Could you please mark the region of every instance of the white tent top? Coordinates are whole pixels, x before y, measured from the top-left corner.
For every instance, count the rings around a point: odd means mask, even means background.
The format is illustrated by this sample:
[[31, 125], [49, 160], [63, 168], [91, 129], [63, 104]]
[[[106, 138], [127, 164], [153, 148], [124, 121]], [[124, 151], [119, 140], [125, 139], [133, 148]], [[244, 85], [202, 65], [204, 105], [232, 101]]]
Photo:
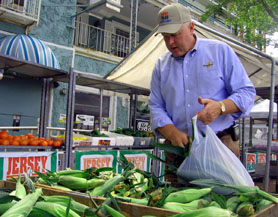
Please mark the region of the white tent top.
[[[152, 72], [154, 66], [159, 57], [167, 51], [163, 38], [160, 34], [156, 36], [152, 33], [148, 38], [106, 76], [107, 79], [124, 83], [144, 88], [149, 89]], [[226, 42], [232, 47], [239, 57], [255, 87], [271, 87], [271, 68], [272, 62], [270, 58], [267, 58], [269, 55], [263, 53], [253, 48], [243, 44], [243, 43], [213, 30], [194, 20], [195, 24], [195, 33], [198, 37], [216, 39]], [[278, 84], [278, 78], [274, 84]]]

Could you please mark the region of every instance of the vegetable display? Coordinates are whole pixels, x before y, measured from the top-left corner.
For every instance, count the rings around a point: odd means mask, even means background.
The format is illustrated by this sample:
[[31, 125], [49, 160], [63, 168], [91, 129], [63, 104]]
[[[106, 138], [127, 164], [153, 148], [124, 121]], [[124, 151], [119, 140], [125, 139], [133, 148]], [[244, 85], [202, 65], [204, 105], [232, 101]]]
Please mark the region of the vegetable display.
[[[93, 203], [92, 207], [80, 203], [68, 196], [55, 195], [49, 196], [42, 194], [42, 185], [38, 185], [37, 189], [32, 186], [32, 182], [25, 174], [25, 183], [20, 182], [21, 179], [16, 180], [16, 189], [8, 195], [1, 196], [0, 201], [0, 215], [5, 216], [91, 216], [114, 216], [127, 217], [131, 215], [126, 213], [118, 206], [118, 202], [126, 202], [145, 206], [154, 207], [177, 212], [171, 217], [193, 217], [203, 216], [207, 217], [214, 216], [220, 217], [239, 216], [250, 216], [274, 204], [278, 203], [277, 197], [259, 189], [258, 187], [234, 186], [221, 183], [215, 180], [195, 180], [182, 187], [176, 188], [160, 181], [154, 174], [137, 169], [132, 162], [128, 162], [126, 158], [122, 157], [119, 162], [124, 170], [122, 174], [117, 174], [113, 172], [113, 168], [90, 168], [83, 170], [67, 170], [56, 172], [46, 171], [46, 174], [36, 172], [38, 176], [37, 183], [56, 187], [61, 186], [73, 191], [78, 191]], [[93, 197], [104, 197], [105, 201], [98, 205], [94, 202]], [[26, 184], [30, 190], [25, 190]]]

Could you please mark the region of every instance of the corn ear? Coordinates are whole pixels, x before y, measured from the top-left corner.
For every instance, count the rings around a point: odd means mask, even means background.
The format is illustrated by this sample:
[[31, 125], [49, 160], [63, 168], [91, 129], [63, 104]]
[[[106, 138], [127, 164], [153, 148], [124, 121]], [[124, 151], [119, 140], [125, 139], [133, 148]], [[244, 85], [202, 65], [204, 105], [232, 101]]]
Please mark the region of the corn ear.
[[108, 204], [103, 204], [103, 206], [112, 217], [125, 217], [125, 216], [113, 208], [107, 205]]
[[190, 189], [180, 190], [182, 191], [173, 192], [168, 195], [165, 200], [165, 202], [176, 202], [185, 203], [190, 202], [194, 200], [198, 199], [206, 195], [211, 192], [212, 188], [203, 188], [199, 189], [191, 188]]
[[265, 199], [269, 200], [275, 203], [278, 203], [278, 198], [262, 190], [258, 189], [256, 189], [256, 191], [258, 194], [259, 195]]
[[209, 206], [211, 207], [207, 207], [195, 210], [185, 212], [171, 216], [172, 217], [228, 217], [237, 216], [234, 214], [230, 211], [226, 209], [218, 208], [219, 207]]
[[[43, 198], [46, 202], [50, 202], [59, 204], [64, 206], [67, 207], [69, 203], [70, 197], [66, 196], [58, 195], [55, 195], [51, 196], [43, 196]], [[71, 209], [80, 215], [83, 215], [88, 209], [87, 213], [90, 209], [91, 213], [95, 212], [88, 206], [78, 202], [73, 199], [71, 199], [70, 209]]]
[[24, 186], [21, 182], [21, 177], [18, 177], [18, 179], [16, 185], [16, 189], [15, 196], [21, 199], [24, 199], [22, 198], [26, 197], [26, 190]]
[[162, 208], [175, 211], [185, 212], [194, 210], [198, 209], [199, 204], [199, 200], [197, 200], [187, 203], [170, 202], [166, 202], [162, 207]]
[[244, 202], [243, 202], [237, 207], [236, 212], [239, 216], [250, 216], [254, 214], [255, 212], [254, 208], [252, 203], [248, 201]]
[[265, 199], [261, 199], [256, 205], [256, 212], [257, 212], [264, 209], [265, 208], [272, 204], [273, 204], [273, 202]]
[[114, 196], [115, 199], [126, 202], [137, 204], [143, 205], [147, 206], [148, 202], [148, 200], [144, 198], [142, 199], [135, 198], [129, 197], [125, 197], [117, 196], [118, 195]]
[[215, 201], [212, 201], [209, 205], [210, 206], [212, 206], [220, 208], [222, 207], [219, 205], [220, 204]]
[[29, 217], [52, 217], [54, 216], [45, 211], [37, 208], [35, 207], [34, 207], [28, 216]]
[[[58, 203], [46, 202], [40, 201], [42, 202], [37, 202], [35, 206], [36, 208], [47, 212], [52, 215], [56, 217], [65, 217], [67, 212], [67, 207], [59, 204]], [[74, 211], [70, 209], [68, 215], [68, 217], [80, 217], [80, 215], [75, 212]]]
[[105, 181], [106, 180], [95, 178], [88, 180], [84, 178], [75, 177], [71, 176], [60, 176], [59, 179], [59, 184], [63, 185], [64, 186], [73, 190], [87, 190], [95, 188], [97, 186], [102, 185]]
[[104, 194], [112, 190], [114, 185], [116, 185], [125, 180], [126, 179], [122, 176], [120, 175], [116, 175], [118, 176], [115, 176], [106, 181], [103, 185], [98, 186], [94, 188], [92, 192], [90, 193], [91, 195], [100, 196], [104, 196]]
[[0, 205], [0, 215], [2, 215], [4, 213], [10, 208], [14, 205], [16, 204], [14, 203], [3, 203], [1, 204]]
[[37, 190], [33, 193], [28, 194], [28, 195], [18, 202], [4, 213], [2, 216], [3, 217], [27, 217], [31, 211], [34, 205], [37, 201], [39, 197], [42, 193], [42, 189], [35, 189]]
[[226, 205], [227, 209], [233, 212], [235, 212], [237, 207], [240, 203], [241, 202], [239, 197], [238, 196], [235, 196], [231, 197], [227, 200]]

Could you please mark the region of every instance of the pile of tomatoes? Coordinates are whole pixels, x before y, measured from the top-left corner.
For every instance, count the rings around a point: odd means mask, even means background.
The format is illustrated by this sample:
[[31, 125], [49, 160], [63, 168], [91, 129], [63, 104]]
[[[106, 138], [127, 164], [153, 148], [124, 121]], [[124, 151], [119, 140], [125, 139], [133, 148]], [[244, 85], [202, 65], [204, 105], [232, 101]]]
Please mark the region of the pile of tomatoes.
[[63, 145], [63, 140], [59, 139], [47, 139], [43, 137], [37, 137], [31, 134], [32, 133], [28, 133], [25, 135], [17, 135], [13, 136], [11, 135], [6, 131], [1, 131], [0, 134], [0, 145], [4, 145], [23, 146], [50, 146], [59, 147]]

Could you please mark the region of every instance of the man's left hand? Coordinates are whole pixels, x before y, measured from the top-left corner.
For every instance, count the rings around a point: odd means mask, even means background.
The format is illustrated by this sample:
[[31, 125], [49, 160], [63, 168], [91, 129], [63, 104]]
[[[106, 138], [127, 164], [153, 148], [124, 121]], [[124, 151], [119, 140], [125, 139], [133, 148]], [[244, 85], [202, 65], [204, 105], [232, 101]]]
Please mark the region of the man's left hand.
[[202, 121], [205, 125], [207, 125], [214, 121], [221, 113], [220, 103], [216, 101], [209, 99], [204, 99], [200, 97], [199, 96], [198, 101], [199, 103], [203, 105], [204, 105], [204, 107], [201, 111], [196, 113], [197, 115], [198, 120]]

